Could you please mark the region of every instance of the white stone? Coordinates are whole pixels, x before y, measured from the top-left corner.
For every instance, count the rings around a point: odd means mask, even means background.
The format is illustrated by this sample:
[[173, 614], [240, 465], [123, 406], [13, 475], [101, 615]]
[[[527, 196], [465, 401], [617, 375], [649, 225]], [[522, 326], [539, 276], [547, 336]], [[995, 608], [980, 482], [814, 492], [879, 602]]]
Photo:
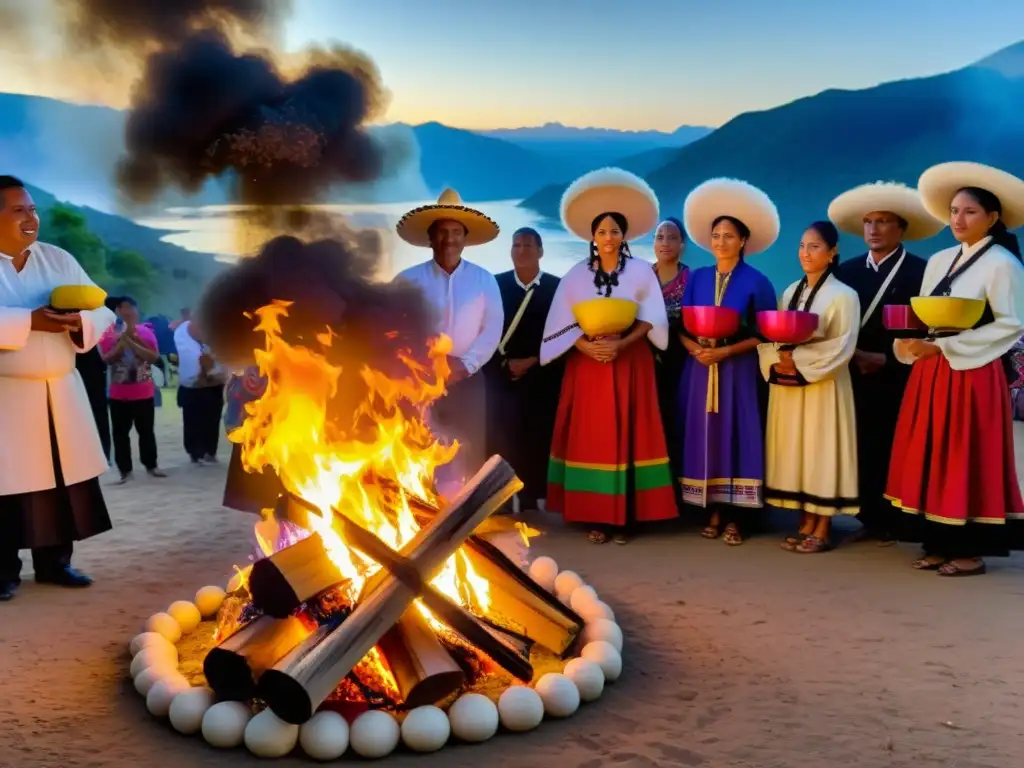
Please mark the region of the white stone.
[[145, 631], [135, 636], [130, 643], [129, 647], [130, 655], [133, 657], [146, 648], [155, 645], [171, 645], [164, 636], [156, 632]]
[[562, 718], [570, 716], [576, 712], [580, 704], [580, 694], [574, 683], [567, 676], [557, 673], [547, 673], [540, 678], [536, 685], [536, 690], [543, 702], [545, 715], [557, 718]]
[[178, 624], [183, 634], [187, 634], [195, 630], [201, 620], [200, 610], [190, 601], [181, 600], [173, 602], [167, 609], [167, 614], [171, 616]]
[[574, 608], [575, 612], [587, 623], [595, 621], [602, 618], [614, 621], [615, 616], [611, 608], [601, 600], [597, 599], [582, 606], [578, 609]]
[[163, 666], [157, 665], [144, 668], [139, 674], [134, 677], [134, 686], [137, 692], [143, 697], [147, 697], [149, 692], [155, 683], [164, 678], [174, 674], [175, 670], [168, 666]]
[[597, 592], [590, 585], [582, 585], [571, 592], [569, 600], [569, 607], [582, 617], [581, 611], [589, 605], [598, 602]]
[[205, 714], [202, 720], [201, 732], [206, 742], [214, 747], [227, 749], [236, 747], [242, 744], [246, 727], [251, 717], [251, 712], [249, 706], [240, 702], [232, 701], [215, 703]]
[[549, 592], [554, 592], [555, 588], [555, 581], [559, 572], [559, 568], [555, 560], [546, 556], [542, 556], [535, 559], [531, 564], [528, 571], [530, 577], [540, 586]]
[[501, 724], [509, 731], [522, 732], [531, 730], [539, 726], [543, 719], [544, 713], [544, 704], [539, 694], [533, 689], [524, 685], [513, 685], [505, 690], [500, 696], [497, 707], [499, 712]]
[[499, 715], [496, 705], [488, 698], [482, 694], [470, 693], [459, 697], [449, 709], [448, 716], [453, 734], [459, 739], [469, 742], [482, 742], [494, 736], [499, 726]]
[[420, 706], [410, 711], [402, 723], [401, 728], [402, 741], [410, 750], [423, 753], [436, 751], [442, 748], [447, 742], [451, 734], [451, 728], [448, 717], [444, 711], [435, 706]]
[[181, 675], [176, 673], [159, 679], [150, 689], [146, 698], [146, 705], [151, 714], [157, 717], [166, 717], [169, 713], [170, 708], [175, 697], [179, 694], [190, 689], [190, 683]]
[[207, 619], [214, 617], [219, 610], [226, 596], [225, 592], [221, 587], [212, 586], [206, 586], [197, 591], [194, 599], [194, 603], [201, 614], [202, 618]]
[[586, 624], [582, 635], [583, 643], [586, 644], [597, 641], [605, 641], [611, 644], [621, 654], [623, 647], [623, 635], [621, 630], [616, 623], [608, 619], [600, 618]]
[[349, 747], [349, 726], [344, 717], [336, 712], [326, 710], [318, 712], [308, 721], [299, 728], [299, 743], [303, 751], [314, 760], [323, 761], [329, 761], [341, 758]]
[[177, 670], [177, 654], [173, 646], [168, 646], [169, 651], [156, 646], [152, 646], [141, 651], [133, 658], [129, 670], [133, 678], [146, 669], [154, 667], [170, 671]]
[[243, 738], [245, 745], [253, 755], [264, 758], [277, 758], [285, 756], [293, 750], [298, 740], [299, 726], [282, 721], [269, 707], [253, 717], [247, 724], [243, 733]]
[[398, 746], [401, 735], [400, 726], [392, 715], [380, 710], [370, 710], [360, 715], [353, 723], [350, 730], [350, 744], [353, 750], [362, 757], [371, 758], [381, 758], [387, 756]]
[[622, 671], [622, 656], [615, 647], [606, 641], [595, 641], [584, 646], [581, 653], [581, 658], [591, 661], [598, 665], [604, 673], [606, 682], [613, 682], [618, 679]]
[[604, 672], [598, 664], [589, 660], [581, 658], [576, 658], [569, 661], [564, 668], [564, 673], [575, 685], [583, 702], [589, 702], [597, 700], [602, 694], [605, 682]]
[[215, 701], [212, 691], [205, 688], [190, 688], [174, 697], [169, 710], [169, 719], [173, 728], [180, 733], [190, 735], [197, 733], [201, 730], [204, 717], [206, 713], [213, 705]]
[[172, 644], [176, 644], [181, 638], [181, 628], [177, 621], [171, 616], [163, 611], [150, 617], [146, 624], [146, 630], [158, 633], [165, 637]]
[[572, 571], [567, 570], [559, 573], [555, 579], [554, 588], [555, 594], [562, 602], [567, 604], [570, 596], [572, 592], [583, 585], [583, 580], [579, 575]]

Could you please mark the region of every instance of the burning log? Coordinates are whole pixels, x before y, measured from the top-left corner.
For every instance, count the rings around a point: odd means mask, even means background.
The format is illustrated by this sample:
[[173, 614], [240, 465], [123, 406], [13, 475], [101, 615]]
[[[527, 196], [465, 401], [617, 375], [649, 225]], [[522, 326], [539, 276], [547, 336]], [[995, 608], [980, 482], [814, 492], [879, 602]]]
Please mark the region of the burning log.
[[430, 625], [414, 605], [408, 609], [397, 624], [383, 636], [378, 644], [378, 649], [384, 657], [401, 694], [406, 707], [410, 709], [442, 700], [459, 689], [465, 683], [466, 677], [465, 673], [439, 641]]
[[315, 534], [254, 563], [249, 578], [249, 589], [254, 606], [269, 616], [280, 618], [287, 617], [301, 604], [327, 589], [342, 583], [345, 579], [325, 550], [323, 539]]
[[253, 620], [209, 651], [203, 663], [204, 674], [210, 686], [220, 700], [246, 701], [254, 695], [257, 681], [261, 675], [312, 633], [314, 625], [299, 616], [278, 619], [262, 616]]
[[[470, 535], [462, 549], [474, 571], [489, 582], [492, 607], [489, 618], [502, 629], [510, 630], [565, 658], [584, 625], [583, 619], [549, 592], [538, 585], [496, 547], [479, 537]], [[267, 612], [277, 616], [288, 615], [302, 603], [341, 578], [326, 553], [318, 536], [313, 536], [317, 543], [305, 546], [297, 556], [279, 557], [285, 550], [255, 564], [250, 582], [254, 602]], [[366, 540], [362, 529], [347, 523], [336, 513], [334, 527], [350, 544], [379, 562], [390, 557], [391, 551], [369, 551], [364, 547], [379, 550]], [[302, 527], [310, 527], [307, 518], [310, 510], [302, 500], [286, 494], [279, 501], [275, 514]], [[410, 500], [410, 505], [420, 525], [427, 525], [439, 513], [435, 508], [419, 500]], [[293, 563], [298, 563], [294, 575], [291, 570]]]
[[[496, 456], [490, 459], [447, 509], [442, 512], [398, 553], [392, 553], [396, 561], [376, 574], [367, 584], [353, 613], [342, 622], [324, 625], [261, 676], [257, 692], [281, 719], [291, 723], [305, 723], [336, 686], [400, 619], [416, 597], [422, 596], [431, 610], [434, 592], [427, 584], [479, 523], [505, 503], [522, 485], [507, 462]], [[517, 667], [516, 674], [528, 680], [532, 677], [532, 668], [518, 656], [514, 648], [500, 640], [498, 633], [483, 628], [486, 637], [466, 638], [504, 667]], [[475, 624], [477, 620], [462, 611], [462, 616]], [[365, 542], [351, 541], [356, 547]], [[364, 531], [366, 538], [376, 538]]]

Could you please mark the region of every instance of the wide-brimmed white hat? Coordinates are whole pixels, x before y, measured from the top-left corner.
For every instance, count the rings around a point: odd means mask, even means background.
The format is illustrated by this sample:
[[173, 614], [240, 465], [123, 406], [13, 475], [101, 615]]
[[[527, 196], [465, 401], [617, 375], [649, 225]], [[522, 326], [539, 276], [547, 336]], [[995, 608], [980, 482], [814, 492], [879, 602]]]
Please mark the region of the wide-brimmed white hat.
[[739, 220], [749, 229], [750, 235], [745, 245], [744, 253], [749, 256], [762, 252], [771, 247], [779, 236], [780, 222], [777, 208], [768, 195], [758, 188], [744, 181], [728, 178], [713, 178], [702, 183], [690, 192], [684, 203], [683, 218], [688, 238], [705, 250], [711, 251], [712, 224], [719, 216], [729, 216]]
[[440, 195], [437, 203], [418, 207], [405, 214], [396, 225], [397, 234], [405, 241], [415, 246], [430, 247], [429, 228], [437, 220], [454, 220], [464, 225], [467, 231], [465, 246], [480, 245], [494, 240], [499, 235], [499, 227], [493, 220], [478, 210], [463, 205], [460, 197], [454, 189], [447, 188]]
[[628, 223], [626, 239], [636, 240], [651, 232], [659, 223], [659, 205], [655, 193], [645, 181], [634, 174], [619, 168], [603, 168], [588, 173], [574, 181], [565, 191], [561, 200], [560, 212], [563, 226], [578, 237], [588, 242], [592, 239], [591, 224], [599, 214], [613, 212], [623, 215]]
[[863, 218], [871, 212], [889, 212], [908, 222], [903, 239], [908, 241], [923, 240], [933, 236], [943, 229], [944, 225], [928, 213], [917, 190], [897, 182], [878, 182], [858, 186], [839, 195], [829, 204], [828, 217], [839, 230], [852, 235], [863, 236], [864, 231]]
[[977, 187], [990, 192], [998, 198], [1002, 207], [1002, 219], [1008, 230], [1024, 226], [1024, 180], [1004, 171], [980, 163], [958, 161], [939, 164], [925, 170], [917, 183], [923, 204], [929, 213], [944, 224], [948, 224], [950, 220], [950, 205], [957, 192], [964, 187]]

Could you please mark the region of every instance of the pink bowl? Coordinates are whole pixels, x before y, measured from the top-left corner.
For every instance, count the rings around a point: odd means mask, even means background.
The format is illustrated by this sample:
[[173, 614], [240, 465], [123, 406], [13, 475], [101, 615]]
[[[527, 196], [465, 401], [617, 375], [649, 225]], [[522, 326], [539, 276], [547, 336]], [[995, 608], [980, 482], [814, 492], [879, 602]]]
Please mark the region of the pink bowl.
[[736, 335], [740, 326], [740, 315], [738, 311], [727, 307], [709, 306], [688, 306], [683, 308], [683, 323], [686, 330], [695, 337], [710, 339], [723, 339]]
[[921, 322], [914, 312], [910, 305], [884, 305], [882, 314], [883, 324], [886, 329], [893, 331], [918, 330], [926, 330], [925, 324]]
[[817, 314], [804, 311], [790, 310], [780, 311], [762, 311], [757, 313], [757, 324], [762, 335], [770, 341], [783, 344], [802, 344], [809, 340], [818, 328], [819, 318]]

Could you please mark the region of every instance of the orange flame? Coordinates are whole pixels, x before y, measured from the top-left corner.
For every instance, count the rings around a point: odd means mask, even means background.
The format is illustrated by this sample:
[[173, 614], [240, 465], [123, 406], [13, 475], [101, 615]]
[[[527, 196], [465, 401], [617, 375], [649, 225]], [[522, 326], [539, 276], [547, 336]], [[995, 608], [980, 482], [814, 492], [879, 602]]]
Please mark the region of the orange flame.
[[[452, 342], [443, 335], [430, 342], [428, 367], [417, 362], [409, 351], [398, 355], [409, 375], [396, 379], [363, 365], [359, 372], [370, 394], [357, 406], [352, 425], [339, 424], [328, 416], [330, 402], [336, 397], [342, 368], [329, 362], [322, 351], [287, 343], [281, 336], [281, 319], [287, 317], [290, 302], [276, 301], [257, 310], [257, 332], [264, 334], [264, 348], [256, 350], [256, 362], [269, 383], [261, 399], [246, 404], [246, 420], [230, 439], [242, 445], [242, 464], [254, 472], [271, 466], [288, 491], [316, 506], [320, 513], [310, 515], [311, 528], [322, 538], [326, 553], [349, 583], [348, 596], [354, 601], [368, 578], [381, 567], [347, 544], [331, 525], [333, 510], [356, 522], [396, 550], [411, 540], [419, 528], [407, 502], [410, 495], [436, 505], [440, 502], [433, 489], [434, 470], [453, 459], [459, 447], [439, 444], [422, 418], [423, 409], [443, 394], [450, 371], [446, 357]], [[431, 584], [455, 602], [475, 612], [486, 612], [490, 602], [487, 582], [475, 574], [466, 556], [460, 551], [451, 557]], [[332, 334], [328, 332], [315, 337], [322, 350], [331, 348]], [[417, 408], [411, 417], [398, 407], [401, 400]], [[416, 605], [433, 624], [441, 625], [418, 600]], [[257, 538], [266, 553], [267, 535], [258, 529]], [[373, 423], [372, 436], [356, 426]]]

